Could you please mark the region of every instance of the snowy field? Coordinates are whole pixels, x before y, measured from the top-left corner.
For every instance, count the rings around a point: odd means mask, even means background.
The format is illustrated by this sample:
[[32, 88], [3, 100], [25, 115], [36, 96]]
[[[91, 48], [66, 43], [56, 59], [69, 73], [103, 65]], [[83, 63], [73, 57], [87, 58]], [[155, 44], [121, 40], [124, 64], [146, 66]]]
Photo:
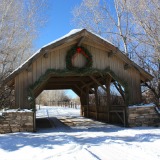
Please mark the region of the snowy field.
[[134, 128], [128, 129], [102, 123], [79, 117], [80, 109], [75, 109], [55, 107], [41, 107], [42, 109], [37, 111], [37, 117], [48, 117], [52, 119], [52, 117], [56, 117], [63, 120], [65, 118], [69, 119], [76, 121], [77, 119], [77, 124], [82, 124], [66, 128], [61, 127], [59, 128], [38, 129], [37, 133], [29, 133], [25, 132], [0, 135], [0, 160], [160, 160], [160, 128]]

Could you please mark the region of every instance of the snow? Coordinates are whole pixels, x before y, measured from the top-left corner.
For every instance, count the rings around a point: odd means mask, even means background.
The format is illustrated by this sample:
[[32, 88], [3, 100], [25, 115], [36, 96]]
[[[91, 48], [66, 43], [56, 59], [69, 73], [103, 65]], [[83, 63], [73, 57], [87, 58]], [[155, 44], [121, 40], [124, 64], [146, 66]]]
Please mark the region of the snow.
[[155, 104], [153, 103], [149, 103], [151, 104], [139, 104], [131, 106], [128, 106], [128, 108], [134, 108], [147, 107], [155, 107]]
[[[55, 117], [63, 119], [64, 118], [81, 120], [83, 122], [84, 126], [80, 126], [64, 128], [56, 128], [40, 129], [35, 133], [29, 133], [25, 132], [17, 133], [12, 133], [0, 135], [0, 159], [3, 160], [33, 160], [31, 159], [38, 160], [90, 160], [138, 160], [142, 159], [147, 160], [160, 160], [160, 128], [154, 128], [150, 127], [146, 128], [138, 127], [140, 128], [125, 128], [98, 122], [84, 118], [79, 116], [80, 110], [76, 109], [57, 107], [42, 107], [41, 105], [41, 109], [37, 111], [37, 117], [43, 117], [47, 116], [50, 118]], [[90, 124], [96, 124], [90, 126], [89, 123], [86, 126], [86, 122], [90, 122]]]
[[33, 112], [31, 110], [25, 109], [20, 110], [18, 109], [7, 109], [9, 110], [4, 110], [1, 112], [0, 113], [4, 112], [3, 113], [5, 112], [7, 113], [14, 112]]
[[114, 44], [101, 36], [91, 31], [89, 31], [89, 32], [98, 37], [106, 42], [112, 44], [110, 45], [116, 46]]
[[39, 53], [40, 53], [41, 49], [39, 49], [39, 50], [35, 52], [32, 56], [29, 57], [31, 58], [29, 58], [23, 63], [12, 72], [11, 73], [8, 77], [18, 70], [22, 68], [26, 63], [36, 55]]
[[42, 47], [43, 48], [44, 48], [57, 42], [62, 40], [63, 39], [68, 37], [79, 32], [83, 30], [84, 29], [74, 29], [70, 31], [70, 32], [63, 36], [47, 44]]

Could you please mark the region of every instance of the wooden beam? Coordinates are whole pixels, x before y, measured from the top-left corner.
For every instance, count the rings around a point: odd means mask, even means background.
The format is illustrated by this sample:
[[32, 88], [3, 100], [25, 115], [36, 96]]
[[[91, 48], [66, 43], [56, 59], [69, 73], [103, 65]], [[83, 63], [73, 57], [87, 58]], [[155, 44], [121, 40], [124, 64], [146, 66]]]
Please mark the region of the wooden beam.
[[[94, 82], [96, 81], [94, 81], [87, 83], [86, 81], [85, 84], [81, 87], [83, 88], [87, 86], [89, 86], [96, 83]], [[99, 77], [97, 81], [100, 79]], [[99, 83], [100, 83], [100, 82], [99, 81]]]
[[81, 92], [80, 92], [74, 87], [72, 87], [72, 91], [74, 92], [80, 97]]
[[115, 51], [111, 50], [112, 51], [108, 52], [108, 57], [112, 57], [115, 56], [118, 50], [117, 46]]
[[68, 81], [68, 82], [63, 81], [65, 82], [59, 81], [60, 82], [56, 81], [58, 82], [47, 82], [48, 85], [56, 85], [54, 86], [59, 85], [72, 85], [76, 84], [77, 85], [81, 83], [77, 82], [72, 82]]
[[98, 87], [97, 86], [93, 89], [95, 89], [95, 96], [96, 108], [96, 121], [98, 118], [98, 104], [99, 106], [98, 101], [98, 92], [97, 94]]
[[[82, 81], [81, 82], [83, 85], [81, 88], [85, 88], [83, 86], [87, 84], [86, 83]], [[95, 93], [95, 91], [90, 88], [90, 92]]]
[[36, 97], [43, 91], [46, 86], [46, 82], [44, 83], [43, 83], [39, 86], [34, 89], [33, 92], [35, 97]]
[[106, 88], [95, 78], [92, 76], [90, 76], [91, 79], [100, 86], [101, 86], [101, 87], [106, 93]]
[[49, 54], [46, 50], [45, 53], [43, 55], [44, 58], [48, 58]]
[[80, 47], [85, 38], [85, 36], [81, 37], [81, 38], [79, 42], [78, 42], [77, 46]]
[[108, 122], [110, 122], [110, 115], [111, 101], [110, 88], [110, 86], [112, 78], [110, 75], [107, 75], [106, 78], [106, 87], [107, 101], [107, 108], [108, 118]]
[[88, 86], [86, 91], [87, 93], [87, 98], [86, 96], [87, 102], [87, 117], [89, 117], [89, 88]]
[[85, 77], [81, 76], [83, 77], [78, 76], [76, 77], [51, 77], [49, 80], [49, 82], [61, 82], [59, 81], [66, 82], [76, 82], [74, 81], [78, 82], [85, 81], [85, 83], [91, 79], [87, 77]]
[[130, 69], [131, 67], [129, 64], [125, 63], [124, 66], [124, 70]]
[[14, 87], [15, 83], [15, 79], [12, 79], [10, 82], [9, 80], [8, 87], [12, 87], [10, 88]]
[[46, 90], [53, 90], [66, 89], [70, 89], [74, 86], [72, 85], [45, 85], [47, 86], [43, 89]]
[[[126, 122], [125, 109], [124, 109], [120, 108], [122, 109], [114, 109], [109, 112], [114, 113], [115, 113], [121, 121], [123, 124], [125, 128], [126, 126]], [[122, 117], [121, 118], [120, 113], [122, 113]]]
[[83, 90], [83, 88], [82, 90], [79, 86], [75, 85], [73, 86], [76, 87], [81, 93], [86, 94]]
[[27, 72], [32, 72], [32, 64], [29, 64], [27, 68], [26, 69]]
[[81, 87], [84, 88], [91, 85], [95, 83], [96, 82], [89, 82], [91, 83], [86, 83]]
[[114, 55], [117, 53], [112, 51], [112, 49], [108, 54], [108, 56], [109, 58], [114, 56]]

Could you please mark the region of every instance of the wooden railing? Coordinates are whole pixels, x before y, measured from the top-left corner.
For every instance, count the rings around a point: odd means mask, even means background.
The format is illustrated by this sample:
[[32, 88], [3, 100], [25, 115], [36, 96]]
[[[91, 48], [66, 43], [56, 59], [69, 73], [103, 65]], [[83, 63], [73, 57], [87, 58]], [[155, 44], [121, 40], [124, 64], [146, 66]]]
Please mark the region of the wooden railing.
[[125, 116], [126, 118], [125, 111], [125, 106], [121, 105], [112, 105], [109, 109], [105, 106], [97, 106], [97, 107], [94, 105], [90, 106], [92, 105], [87, 106], [89, 105], [84, 105], [80, 107], [82, 108], [81, 113], [82, 113], [81, 115], [86, 117], [93, 118], [97, 120], [104, 120], [109, 123], [110, 123], [110, 114], [112, 113], [116, 115], [121, 123], [125, 126], [126, 126], [126, 120]]

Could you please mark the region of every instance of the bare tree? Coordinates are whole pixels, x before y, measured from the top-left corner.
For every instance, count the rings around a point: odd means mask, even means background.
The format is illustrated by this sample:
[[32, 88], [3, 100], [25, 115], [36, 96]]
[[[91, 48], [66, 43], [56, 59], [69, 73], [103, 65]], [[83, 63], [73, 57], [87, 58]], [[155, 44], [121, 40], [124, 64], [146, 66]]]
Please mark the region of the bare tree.
[[143, 48], [141, 54], [137, 52], [137, 54], [139, 57], [142, 63], [142, 67], [144, 68], [153, 75], [154, 75], [154, 80], [151, 82], [145, 83], [145, 87], [146, 86], [151, 90], [155, 97], [157, 105], [158, 105], [160, 96], [160, 1], [158, 0], [140, 0], [142, 1], [134, 0], [136, 1], [128, 0], [123, 0], [123, 2], [126, 6], [128, 11], [132, 14], [135, 22], [138, 29], [135, 35], [134, 36], [137, 41], [142, 45], [140, 46], [145, 46], [146, 49]]
[[[131, 59], [132, 59], [141, 65], [141, 67], [145, 69], [155, 77], [152, 82], [148, 82], [143, 85], [147, 86], [154, 93], [157, 103], [160, 96], [159, 94], [158, 83], [158, 61], [160, 54], [158, 53], [160, 32], [159, 24], [160, 14], [160, 9], [159, 0], [140, 0], [142, 1], [134, 0], [136, 1], [128, 0], [113, 0], [115, 1], [107, 0], [83, 0], [80, 6], [74, 8], [73, 13], [73, 20], [77, 26], [86, 28], [99, 34], [108, 39], [119, 48]], [[115, 83], [116, 88], [122, 93], [122, 89], [118, 83]]]
[[[73, 19], [75, 23], [82, 27], [86, 28], [99, 34], [105, 37], [109, 40], [124, 52], [129, 58], [133, 58], [133, 50], [135, 46], [134, 42], [131, 43], [132, 40], [131, 37], [133, 30], [133, 25], [130, 21], [131, 17], [130, 13], [126, 10], [126, 5], [124, 4], [119, 0], [113, 0], [115, 1], [109, 0], [108, 1], [102, 0], [93, 0], [95, 1], [89, 0], [83, 0], [80, 6], [74, 8], [73, 13], [74, 19]], [[122, 96], [123, 97], [124, 97], [124, 93], [121, 85], [117, 82], [113, 83]], [[110, 4], [113, 4], [112, 9], [110, 5]]]
[[[7, 97], [9, 96], [12, 91], [2, 85], [2, 81], [18, 66], [28, 58], [31, 53], [33, 53], [33, 42], [38, 34], [38, 28], [43, 24], [44, 24], [45, 19], [45, 15], [43, 12], [45, 9], [47, 0], [23, 0], [19, 1], [15, 0], [1, 0], [0, 7], [0, 97], [1, 101], [0, 102], [0, 106], [3, 106], [3, 102], [6, 102]], [[7, 98], [10, 99], [12, 98]]]
[[[130, 36], [132, 33], [133, 29], [133, 25], [134, 24], [130, 23], [131, 16], [129, 12], [127, 12], [126, 7], [120, 0], [113, 0], [115, 1], [110, 0], [104, 1], [106, 0], [93, 0], [95, 1], [89, 0], [83, 0], [80, 6], [74, 8], [73, 13], [74, 18], [73, 19], [74, 23], [80, 27], [83, 27], [95, 32], [105, 37], [113, 43], [122, 50], [125, 54], [131, 58], [132, 58], [132, 47], [130, 44], [131, 38], [130, 40]], [[112, 4], [113, 6], [109, 5]]]
[[67, 95], [67, 94], [65, 90], [52, 90], [48, 91], [44, 91], [38, 96], [36, 100], [37, 104], [48, 105], [52, 105], [52, 102], [55, 102], [57, 105], [57, 102], [62, 102], [62, 101], [64, 102], [68, 101], [66, 102], [70, 101], [70, 97], [68, 96]]

